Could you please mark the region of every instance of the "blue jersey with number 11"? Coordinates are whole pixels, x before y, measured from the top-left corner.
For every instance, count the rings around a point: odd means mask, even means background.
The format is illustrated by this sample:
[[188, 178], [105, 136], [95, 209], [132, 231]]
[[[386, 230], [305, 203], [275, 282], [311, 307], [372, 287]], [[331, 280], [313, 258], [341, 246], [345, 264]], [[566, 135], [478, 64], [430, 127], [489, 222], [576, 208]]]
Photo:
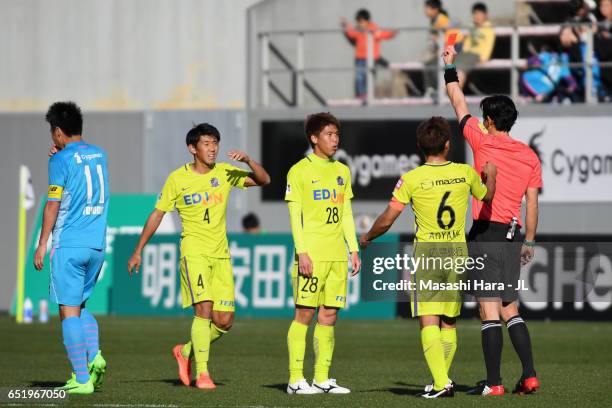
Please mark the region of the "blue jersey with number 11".
[[67, 144], [64, 148], [50, 158], [48, 171], [49, 179], [48, 200], [61, 202], [58, 216], [53, 231], [53, 248], [70, 247], [90, 248], [104, 250], [105, 246], [106, 229], [109, 197], [107, 162], [106, 153], [98, 147], [81, 141]]

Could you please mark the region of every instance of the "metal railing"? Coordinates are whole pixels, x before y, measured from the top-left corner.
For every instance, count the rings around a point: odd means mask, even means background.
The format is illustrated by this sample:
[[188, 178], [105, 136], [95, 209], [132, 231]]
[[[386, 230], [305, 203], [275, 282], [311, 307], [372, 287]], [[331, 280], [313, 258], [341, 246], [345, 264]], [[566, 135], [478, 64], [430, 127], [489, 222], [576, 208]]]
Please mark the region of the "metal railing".
[[[270, 92], [274, 93], [286, 106], [295, 107], [303, 106], [306, 93], [310, 94], [320, 105], [328, 105], [328, 100], [306, 77], [307, 73], [357, 72], [356, 66], [330, 67], [305, 67], [305, 36], [311, 36], [335, 34], [343, 36], [343, 30], [339, 29], [313, 30], [285, 30], [261, 32], [258, 36], [260, 59], [260, 72], [259, 101], [262, 107], [270, 107]], [[473, 69], [499, 69], [510, 70], [509, 96], [516, 100], [519, 96], [519, 87], [520, 71], [526, 68], [526, 62], [519, 57], [521, 37], [558, 37], [562, 25], [526, 26], [505, 26], [493, 28], [497, 38], [510, 36], [510, 58], [502, 64], [479, 64]], [[586, 31], [586, 60], [579, 63], [570, 63], [568, 67], [584, 69], [584, 99], [587, 104], [598, 103], [593, 91], [594, 39], [594, 30], [591, 24], [581, 25]], [[373, 105], [377, 103], [374, 90], [375, 86], [376, 61], [373, 54], [374, 40], [372, 32], [367, 32], [368, 40], [366, 66], [366, 104]], [[280, 49], [273, 40], [280, 37], [295, 37], [294, 55], [295, 65]], [[438, 57], [438, 63], [435, 69], [437, 74], [437, 103], [443, 103], [446, 99], [442, 59]], [[272, 78], [272, 74], [287, 73], [292, 77], [288, 96]], [[390, 63], [390, 70], [401, 70], [408, 64], [415, 70], [426, 71], [430, 69], [417, 61], [406, 64]], [[412, 33], [426, 31], [431, 32], [429, 27], [402, 27], [389, 30]], [[438, 30], [438, 50], [443, 50], [445, 38], [444, 30]], [[282, 68], [271, 68], [271, 58], [277, 59]], [[599, 67], [612, 67], [612, 62], [598, 62]], [[465, 32], [469, 27], [452, 27]], [[429, 99], [429, 103], [435, 103], [435, 99]], [[427, 104], [427, 98], [420, 98]]]

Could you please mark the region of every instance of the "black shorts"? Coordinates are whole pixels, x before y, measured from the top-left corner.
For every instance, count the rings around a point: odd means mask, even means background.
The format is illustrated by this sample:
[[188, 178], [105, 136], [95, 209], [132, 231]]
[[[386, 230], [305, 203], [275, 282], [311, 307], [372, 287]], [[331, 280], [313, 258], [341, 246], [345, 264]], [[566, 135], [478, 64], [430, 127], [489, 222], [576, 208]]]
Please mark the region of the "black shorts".
[[470, 257], [485, 257], [484, 269], [473, 269], [469, 271], [470, 293], [478, 299], [495, 298], [501, 298], [502, 302], [511, 302], [518, 299], [518, 283], [521, 265], [521, 249], [523, 242], [523, 237], [517, 225], [513, 240], [505, 239], [510, 225], [495, 222], [475, 220], [468, 236]]

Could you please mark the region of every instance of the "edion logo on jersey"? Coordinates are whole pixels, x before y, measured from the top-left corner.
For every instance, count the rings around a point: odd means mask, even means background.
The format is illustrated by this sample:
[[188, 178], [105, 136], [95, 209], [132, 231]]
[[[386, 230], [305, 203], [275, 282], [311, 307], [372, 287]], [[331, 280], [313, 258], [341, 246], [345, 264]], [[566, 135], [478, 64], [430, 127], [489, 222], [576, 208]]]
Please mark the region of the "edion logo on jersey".
[[201, 194], [197, 193], [185, 195], [183, 197], [185, 205], [194, 205], [199, 204], [204, 205], [215, 204], [219, 204], [223, 202], [223, 193], [218, 193], [210, 194], [207, 192], [205, 192], [203, 197]]
[[337, 192], [334, 188], [333, 190], [325, 189], [317, 189], [313, 191], [313, 198], [315, 201], [328, 200], [335, 204], [339, 204], [344, 203], [345, 193]]

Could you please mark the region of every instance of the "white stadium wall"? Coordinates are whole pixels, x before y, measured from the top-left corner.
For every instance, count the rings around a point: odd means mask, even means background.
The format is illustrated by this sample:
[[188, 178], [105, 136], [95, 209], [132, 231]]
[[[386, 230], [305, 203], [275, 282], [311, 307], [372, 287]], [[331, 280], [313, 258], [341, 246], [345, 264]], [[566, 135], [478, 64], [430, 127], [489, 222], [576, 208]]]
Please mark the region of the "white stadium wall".
[[245, 106], [246, 9], [257, 0], [185, 0], [179, 1], [157, 0], [56, 0], [52, 1], [30, 0], [18, 1], [0, 0], [0, 13], [4, 21], [0, 28], [0, 53], [3, 62], [0, 66], [0, 111], [43, 111], [51, 101], [71, 99], [77, 101], [87, 110], [187, 109], [238, 108]]

